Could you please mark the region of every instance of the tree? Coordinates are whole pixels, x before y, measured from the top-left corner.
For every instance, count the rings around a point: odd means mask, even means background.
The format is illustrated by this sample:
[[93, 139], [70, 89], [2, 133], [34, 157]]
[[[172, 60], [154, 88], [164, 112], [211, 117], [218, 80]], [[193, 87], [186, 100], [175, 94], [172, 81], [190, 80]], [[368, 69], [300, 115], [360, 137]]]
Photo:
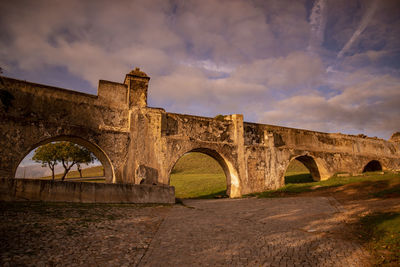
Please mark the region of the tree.
[[52, 180], [56, 179], [55, 178], [54, 171], [55, 164], [56, 166], [58, 162], [58, 154], [57, 147], [55, 143], [50, 143], [45, 145], [41, 146], [35, 150], [34, 155], [32, 159], [38, 163], [42, 163], [42, 167], [44, 167], [48, 166], [52, 172]]
[[77, 154], [76, 157], [77, 155], [76, 161], [77, 169], [80, 175], [80, 178], [82, 178], [82, 173], [81, 164], [85, 164], [88, 165], [89, 163], [93, 163], [95, 158], [94, 157], [92, 153], [87, 149], [85, 147], [81, 147], [81, 148]]
[[64, 168], [64, 172], [61, 178], [62, 181], [64, 181], [67, 174], [74, 165], [76, 164], [77, 156], [79, 153], [79, 147], [76, 145], [70, 142], [60, 142], [55, 144], [57, 144], [58, 155], [58, 159], [62, 164]]
[[61, 178], [62, 181], [64, 181], [66, 176], [70, 170], [75, 164], [77, 167], [81, 177], [82, 177], [82, 173], [81, 164], [88, 164], [94, 161], [94, 157], [92, 153], [84, 147], [78, 145], [70, 142], [62, 141], [64, 142], [55, 142], [39, 147], [35, 152], [33, 159], [37, 162], [41, 162], [43, 166], [48, 166], [52, 171], [52, 177], [54, 181], [54, 166], [60, 161], [64, 169], [64, 172]]

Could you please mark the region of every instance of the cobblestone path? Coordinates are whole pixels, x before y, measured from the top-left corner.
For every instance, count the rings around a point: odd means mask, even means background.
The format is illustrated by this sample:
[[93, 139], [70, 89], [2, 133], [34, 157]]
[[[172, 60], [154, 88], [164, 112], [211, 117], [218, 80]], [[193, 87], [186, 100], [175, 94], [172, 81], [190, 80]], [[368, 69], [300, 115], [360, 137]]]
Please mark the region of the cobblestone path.
[[105, 205], [31, 202], [19, 203], [0, 203], [0, 266], [33, 266], [37, 267], [52, 266], [136, 266], [140, 262], [157, 230], [171, 207], [167, 206], [119, 205]]
[[1, 204], [0, 245], [0, 266], [347, 266], [367, 266], [368, 255], [359, 244], [346, 237], [346, 228], [341, 211], [341, 207], [333, 198], [319, 197], [298, 197], [294, 198], [259, 199], [185, 200], [184, 205], [164, 206], [144, 206], [126, 205], [122, 206], [62, 204], [35, 204], [17, 204], [13, 209], [6, 203]]
[[322, 197], [313, 198], [252, 199], [200, 200], [188, 200], [184, 202], [185, 206], [176, 206], [165, 219], [141, 262], [139, 266], [365, 266], [367, 256], [358, 243], [339, 237], [338, 233], [344, 226], [335, 215], [339, 210], [334, 199]]

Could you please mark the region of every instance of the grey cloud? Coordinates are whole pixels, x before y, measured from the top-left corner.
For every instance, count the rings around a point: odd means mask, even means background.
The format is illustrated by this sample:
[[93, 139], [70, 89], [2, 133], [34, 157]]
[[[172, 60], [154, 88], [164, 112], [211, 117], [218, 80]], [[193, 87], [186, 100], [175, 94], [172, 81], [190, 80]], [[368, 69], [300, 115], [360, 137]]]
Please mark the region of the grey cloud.
[[270, 88], [277, 90], [278, 89], [282, 89], [286, 90], [290, 89], [299, 90], [315, 86], [319, 83], [324, 72], [324, 67], [322, 62], [317, 55], [303, 52], [293, 52], [285, 57], [271, 58], [263, 60], [257, 60], [249, 64], [241, 65], [233, 75], [234, 78], [242, 80], [245, 82], [254, 82], [265, 85]]
[[216, 62], [229, 63], [241, 62], [258, 57], [263, 53], [269, 54], [275, 43], [275, 39], [268, 24], [266, 22], [265, 14], [258, 9], [249, 2], [245, 1], [184, 1], [178, 8], [175, 24], [177, 31], [183, 36], [190, 47], [189, 52], [201, 58], [207, 55], [212, 57]]
[[119, 2], [127, 5], [110, 5], [110, 2], [96, 2], [93, 11], [87, 6], [88, 2], [76, 1], [38, 1], [33, 4], [28, 2], [29, 9], [19, 8], [18, 2], [14, 5], [4, 5], [4, 18], [10, 26], [7, 30], [13, 37], [13, 43], [11, 47], [1, 42], [2, 50], [7, 52], [2, 55], [2, 62], [18, 62], [17, 67], [28, 70], [39, 68], [45, 64], [50, 65], [65, 66], [72, 72], [95, 84], [100, 77], [108, 79], [121, 79], [121, 73], [126, 73], [136, 62], [145, 67], [147, 71], [157, 73], [162, 71], [171, 65], [170, 56], [166, 57], [166, 50], [173, 46], [178, 51], [182, 46], [180, 38], [170, 30], [165, 23], [168, 19], [161, 9], [162, 3], [153, 2], [154, 6], [151, 10], [154, 16], [148, 16], [143, 5], [129, 1]]
[[344, 89], [341, 93], [336, 96], [329, 98], [319, 95], [307, 95], [295, 96], [281, 101], [276, 105], [276, 109], [265, 113], [262, 121], [269, 123], [284, 122], [288, 125], [293, 126], [333, 132], [339, 131], [346, 132], [352, 132], [357, 131], [366, 133], [370, 135], [379, 135], [388, 138], [396, 129], [400, 129], [400, 109], [397, 107], [400, 102], [400, 80], [396, 78], [388, 76], [371, 77], [370, 80], [355, 84], [348, 88]]

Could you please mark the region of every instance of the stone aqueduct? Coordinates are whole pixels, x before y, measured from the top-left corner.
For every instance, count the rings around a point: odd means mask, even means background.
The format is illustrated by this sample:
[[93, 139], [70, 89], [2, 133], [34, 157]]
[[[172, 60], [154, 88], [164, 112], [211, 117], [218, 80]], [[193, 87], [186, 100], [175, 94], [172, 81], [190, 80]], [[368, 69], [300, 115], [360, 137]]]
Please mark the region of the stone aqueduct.
[[339, 172], [361, 174], [366, 166], [381, 167], [385, 170], [400, 171], [400, 142], [394, 138], [388, 141], [381, 139], [350, 135], [326, 133], [261, 124], [243, 122], [243, 116], [237, 114], [212, 118], [169, 113], [160, 108], [147, 107], [147, 91], [150, 78], [138, 68], [126, 75], [124, 83], [118, 83], [100, 80], [98, 88], [98, 96], [2, 77], [0, 86], [2, 105], [0, 109], [0, 177], [13, 179], [17, 168], [22, 159], [33, 149], [43, 144], [58, 140], [68, 140], [89, 148], [103, 164], [107, 183], [123, 184], [169, 184], [169, 176], [174, 165], [186, 152], [197, 151], [210, 155], [220, 163], [227, 177], [227, 193], [233, 198], [244, 194], [278, 188], [284, 185], [284, 174], [291, 160], [296, 158], [307, 166], [315, 180], [324, 180]]

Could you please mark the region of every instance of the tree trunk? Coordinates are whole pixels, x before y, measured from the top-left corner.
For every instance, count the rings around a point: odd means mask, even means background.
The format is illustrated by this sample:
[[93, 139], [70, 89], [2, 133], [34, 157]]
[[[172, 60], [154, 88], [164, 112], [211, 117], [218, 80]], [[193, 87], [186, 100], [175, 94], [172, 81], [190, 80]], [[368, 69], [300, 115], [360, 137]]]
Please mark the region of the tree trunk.
[[69, 171], [69, 169], [65, 169], [62, 177], [61, 178], [62, 181], [64, 181], [66, 176]]
[[67, 174], [72, 167], [75, 163], [74, 161], [69, 167], [67, 164], [66, 165], [64, 161], [62, 161], [63, 166], [64, 168], [64, 172], [62, 177], [61, 180], [64, 181]]
[[51, 169], [52, 173], [52, 179], [54, 182], [55, 179], [54, 166], [51, 166], [49, 163], [49, 168]]
[[80, 175], [80, 178], [82, 178], [82, 170], [80, 165], [78, 163], [77, 165], [77, 169]]

